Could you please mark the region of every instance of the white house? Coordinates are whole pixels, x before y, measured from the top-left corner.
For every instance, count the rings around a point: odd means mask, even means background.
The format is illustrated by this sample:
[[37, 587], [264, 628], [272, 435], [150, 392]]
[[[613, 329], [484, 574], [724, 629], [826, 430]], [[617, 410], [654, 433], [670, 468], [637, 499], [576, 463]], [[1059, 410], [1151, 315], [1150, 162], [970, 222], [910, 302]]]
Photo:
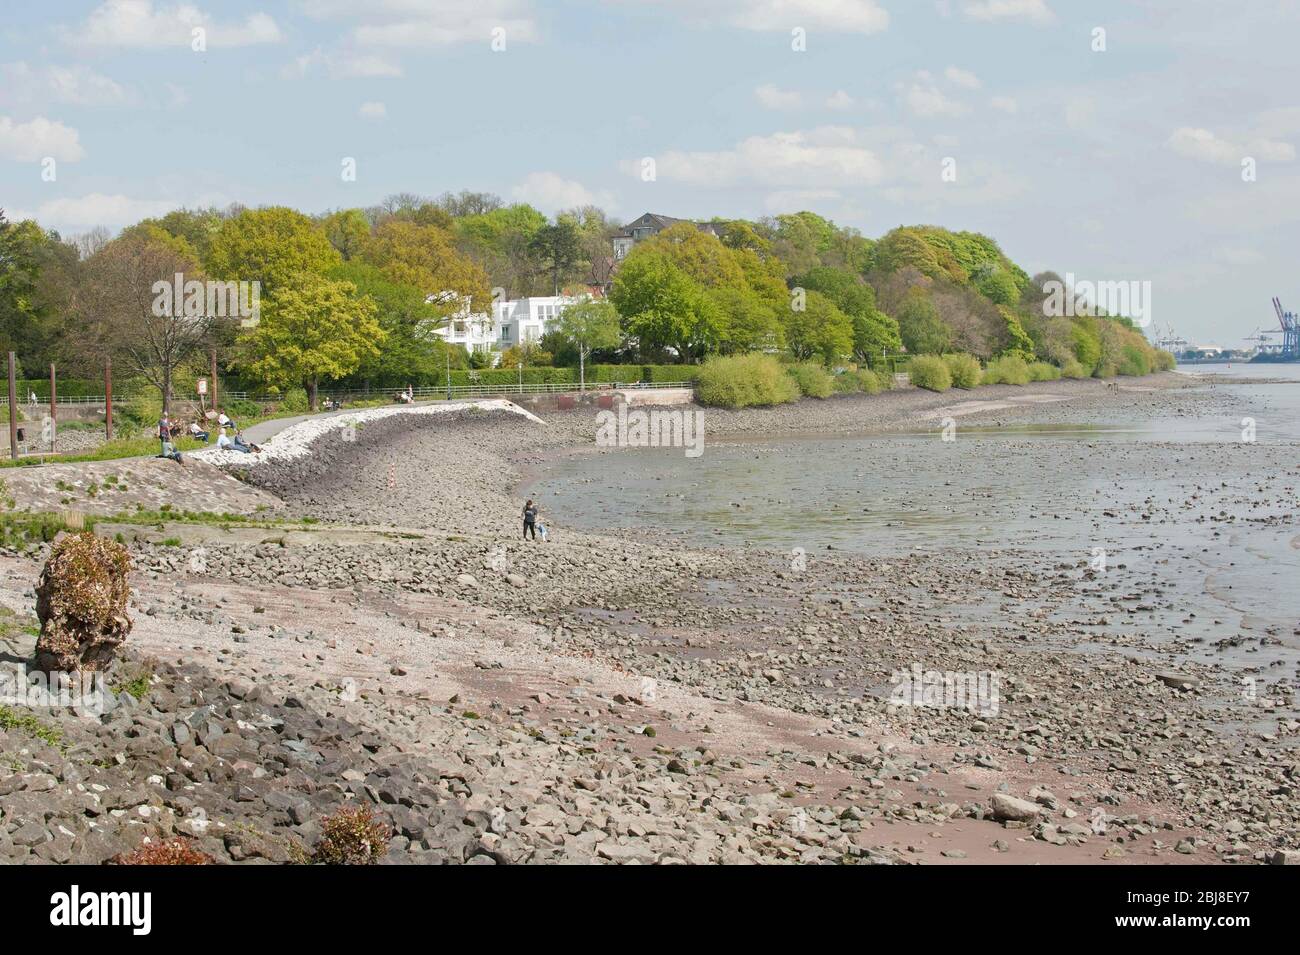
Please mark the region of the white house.
[[450, 344], [463, 346], [469, 352], [489, 353], [495, 349], [496, 337], [492, 316], [488, 313], [470, 312], [470, 300], [466, 297], [450, 291], [429, 296], [428, 301], [445, 303], [455, 301], [459, 307], [431, 331]]
[[[431, 330], [450, 344], [463, 346], [471, 353], [498, 353], [523, 343], [537, 343], [551, 328], [553, 322], [567, 306], [583, 299], [571, 296], [537, 296], [512, 300], [498, 300], [493, 303], [491, 314], [471, 312], [468, 299], [450, 291], [429, 297], [430, 302], [459, 302], [459, 307], [445, 322]], [[493, 365], [499, 360], [499, 354], [493, 354]]]
[[497, 348], [503, 351], [511, 347], [528, 342], [539, 342], [543, 335], [550, 331], [552, 324], [564, 309], [580, 300], [576, 297], [566, 296], [536, 296], [520, 299], [494, 302], [492, 316]]

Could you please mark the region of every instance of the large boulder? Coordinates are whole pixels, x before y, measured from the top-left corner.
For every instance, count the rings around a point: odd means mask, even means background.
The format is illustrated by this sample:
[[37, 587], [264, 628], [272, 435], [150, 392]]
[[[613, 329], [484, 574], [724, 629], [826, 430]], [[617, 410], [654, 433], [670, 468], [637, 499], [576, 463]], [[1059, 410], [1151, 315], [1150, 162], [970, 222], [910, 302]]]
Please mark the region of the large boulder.
[[126, 548], [114, 541], [83, 532], [62, 537], [54, 544], [37, 585], [37, 615], [42, 627], [36, 644], [34, 664], [36, 669], [45, 672], [103, 671], [110, 666], [133, 624], [125, 612], [130, 594], [127, 579], [131, 561]]

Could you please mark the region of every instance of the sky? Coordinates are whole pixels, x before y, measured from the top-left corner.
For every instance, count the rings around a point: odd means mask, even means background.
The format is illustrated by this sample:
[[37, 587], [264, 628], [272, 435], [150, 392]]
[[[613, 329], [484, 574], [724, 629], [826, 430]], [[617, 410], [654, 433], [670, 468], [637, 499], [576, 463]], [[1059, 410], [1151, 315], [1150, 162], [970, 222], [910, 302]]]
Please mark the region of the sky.
[[365, 0], [48, 0], [6, 5], [0, 24], [0, 208], [71, 236], [100, 224], [113, 229], [181, 206], [286, 204], [310, 213], [374, 204], [390, 193], [476, 190], [534, 204], [546, 213], [592, 201], [624, 221], [648, 211], [688, 218], [761, 216], [809, 209], [874, 238], [899, 225], [924, 223], [986, 233], [1031, 274], [1047, 269], [1088, 281], [1149, 282], [1152, 337], [1169, 325], [1193, 343], [1239, 346], [1255, 329], [1277, 327], [1271, 297], [1299, 311], [1300, 101], [1294, 66], [1300, 41], [1300, 0]]

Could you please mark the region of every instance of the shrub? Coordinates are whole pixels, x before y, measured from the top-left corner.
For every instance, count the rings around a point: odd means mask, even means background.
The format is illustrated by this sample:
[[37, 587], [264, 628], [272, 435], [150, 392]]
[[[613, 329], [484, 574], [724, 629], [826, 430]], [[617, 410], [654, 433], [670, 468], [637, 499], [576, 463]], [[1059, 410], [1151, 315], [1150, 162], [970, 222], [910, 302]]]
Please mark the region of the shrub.
[[308, 397], [305, 389], [299, 388], [286, 390], [278, 405], [279, 412], [294, 414], [305, 414], [309, 409]]
[[1030, 379], [1030, 372], [1029, 367], [1022, 358], [1015, 356], [1004, 356], [990, 361], [986, 367], [984, 374], [984, 383], [993, 384], [1001, 383], [1016, 385], [1026, 385]]
[[943, 357], [951, 378], [952, 386], [961, 389], [969, 389], [978, 386], [981, 382], [983, 373], [978, 360], [969, 354], [950, 354]]
[[1080, 379], [1088, 377], [1087, 371], [1081, 363], [1073, 359], [1068, 359], [1061, 368], [1062, 377], [1074, 379]]
[[373, 865], [387, 853], [391, 831], [387, 825], [375, 819], [369, 806], [362, 805], [354, 807], [343, 807], [333, 815], [325, 818], [322, 823], [322, 833], [315, 847], [313, 859], [319, 864], [336, 865]]
[[122, 853], [109, 860], [110, 864], [123, 865], [206, 865], [215, 864], [215, 860], [210, 856], [194, 848], [187, 840], [179, 838], [144, 844], [129, 853]]
[[775, 358], [759, 354], [713, 357], [699, 368], [696, 395], [699, 402], [704, 405], [728, 408], [738, 408], [750, 406], [767, 406], [795, 401], [800, 396], [799, 387]]
[[1120, 375], [1131, 376], [1142, 376], [1150, 373], [1152, 369], [1150, 361], [1146, 352], [1143, 348], [1132, 344], [1125, 344], [1121, 349], [1117, 370]]
[[1155, 350], [1154, 370], [1159, 371], [1168, 371], [1173, 370], [1176, 366], [1176, 359], [1173, 353], [1160, 349]]
[[787, 366], [786, 371], [798, 386], [800, 393], [805, 396], [816, 398], [828, 398], [834, 390], [834, 381], [832, 375], [822, 366], [813, 362], [804, 362]]
[[952, 381], [948, 366], [941, 357], [933, 355], [922, 355], [913, 359], [910, 365], [911, 382], [916, 386], [937, 392], [947, 391], [952, 385]]
[[1030, 381], [1043, 381], [1059, 379], [1062, 375], [1061, 370], [1054, 365], [1046, 362], [1036, 361], [1028, 365], [1029, 377]]

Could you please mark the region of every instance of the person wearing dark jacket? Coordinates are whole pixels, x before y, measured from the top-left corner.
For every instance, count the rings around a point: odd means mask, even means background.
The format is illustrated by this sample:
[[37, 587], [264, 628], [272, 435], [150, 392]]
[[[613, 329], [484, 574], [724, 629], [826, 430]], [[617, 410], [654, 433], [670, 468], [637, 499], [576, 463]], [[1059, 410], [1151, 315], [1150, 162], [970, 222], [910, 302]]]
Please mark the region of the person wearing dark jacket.
[[525, 540], [531, 535], [532, 539], [536, 540], [536, 529], [535, 527], [538, 509], [532, 500], [528, 499], [525, 504], [523, 510], [523, 533]]

